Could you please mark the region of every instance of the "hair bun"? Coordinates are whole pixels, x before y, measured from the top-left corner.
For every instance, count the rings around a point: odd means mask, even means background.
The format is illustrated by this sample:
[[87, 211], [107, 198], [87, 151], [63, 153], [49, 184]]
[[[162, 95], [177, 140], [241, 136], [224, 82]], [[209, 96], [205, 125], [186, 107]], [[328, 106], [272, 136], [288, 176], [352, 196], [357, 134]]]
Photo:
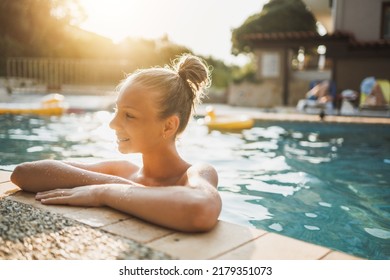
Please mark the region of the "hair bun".
[[175, 69], [180, 77], [188, 84], [192, 91], [193, 95], [193, 99], [197, 99], [199, 102], [204, 93], [204, 89], [208, 88], [210, 84], [210, 72], [207, 66], [207, 64], [197, 57], [189, 54], [185, 54], [180, 57], [179, 58], [176, 64]]
[[178, 74], [183, 80], [187, 81], [187, 76], [185, 71], [181, 70], [180, 71], [179, 69]]

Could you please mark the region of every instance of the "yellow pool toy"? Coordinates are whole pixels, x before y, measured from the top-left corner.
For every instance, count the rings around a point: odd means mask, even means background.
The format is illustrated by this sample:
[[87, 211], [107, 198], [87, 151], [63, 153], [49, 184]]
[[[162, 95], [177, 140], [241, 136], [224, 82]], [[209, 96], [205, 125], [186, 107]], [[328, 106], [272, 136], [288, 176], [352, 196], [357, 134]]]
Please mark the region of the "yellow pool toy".
[[49, 94], [43, 97], [40, 103], [0, 103], [0, 114], [22, 114], [43, 115], [61, 115], [66, 112], [67, 106], [64, 102], [64, 96], [60, 94], [55, 93], [53, 94]]
[[254, 120], [248, 116], [244, 115], [232, 116], [217, 116], [213, 108], [209, 106], [206, 110], [207, 112], [206, 117], [201, 122], [210, 129], [221, 130], [239, 130], [248, 129], [252, 128], [254, 124]]

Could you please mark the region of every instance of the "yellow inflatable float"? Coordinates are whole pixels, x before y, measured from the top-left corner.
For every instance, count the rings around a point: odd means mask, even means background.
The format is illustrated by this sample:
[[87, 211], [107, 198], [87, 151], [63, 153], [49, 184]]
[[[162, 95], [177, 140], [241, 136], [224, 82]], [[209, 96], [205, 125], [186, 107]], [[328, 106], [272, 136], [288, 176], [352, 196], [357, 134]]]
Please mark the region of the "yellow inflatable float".
[[0, 103], [0, 114], [22, 114], [43, 115], [60, 115], [66, 112], [67, 107], [64, 101], [64, 96], [60, 94], [55, 93], [53, 94], [49, 94], [43, 97], [40, 103]]
[[254, 120], [248, 116], [244, 115], [232, 116], [216, 115], [214, 109], [211, 107], [207, 107], [206, 110], [207, 113], [204, 119], [201, 120], [201, 123], [205, 125], [210, 129], [221, 130], [239, 130], [248, 129], [252, 128], [254, 124]]

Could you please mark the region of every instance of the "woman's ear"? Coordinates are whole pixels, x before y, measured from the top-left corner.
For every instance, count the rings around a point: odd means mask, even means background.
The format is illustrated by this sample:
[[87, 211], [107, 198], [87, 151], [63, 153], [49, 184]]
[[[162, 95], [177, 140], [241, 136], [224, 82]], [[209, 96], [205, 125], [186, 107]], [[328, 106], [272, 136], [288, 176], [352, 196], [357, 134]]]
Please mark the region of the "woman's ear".
[[169, 117], [168, 117], [165, 122], [164, 125], [163, 134], [163, 138], [166, 139], [171, 138], [169, 137], [175, 136], [179, 126], [180, 122], [180, 120], [178, 116], [177, 115], [173, 115]]

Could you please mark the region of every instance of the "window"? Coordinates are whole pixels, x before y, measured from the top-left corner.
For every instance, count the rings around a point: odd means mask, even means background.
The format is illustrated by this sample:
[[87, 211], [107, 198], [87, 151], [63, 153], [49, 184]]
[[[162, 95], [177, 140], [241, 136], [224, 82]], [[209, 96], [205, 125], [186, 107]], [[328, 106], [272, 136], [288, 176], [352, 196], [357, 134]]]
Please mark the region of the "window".
[[386, 40], [390, 40], [390, 2], [383, 2], [382, 4], [382, 8], [381, 27], [381, 38]]

